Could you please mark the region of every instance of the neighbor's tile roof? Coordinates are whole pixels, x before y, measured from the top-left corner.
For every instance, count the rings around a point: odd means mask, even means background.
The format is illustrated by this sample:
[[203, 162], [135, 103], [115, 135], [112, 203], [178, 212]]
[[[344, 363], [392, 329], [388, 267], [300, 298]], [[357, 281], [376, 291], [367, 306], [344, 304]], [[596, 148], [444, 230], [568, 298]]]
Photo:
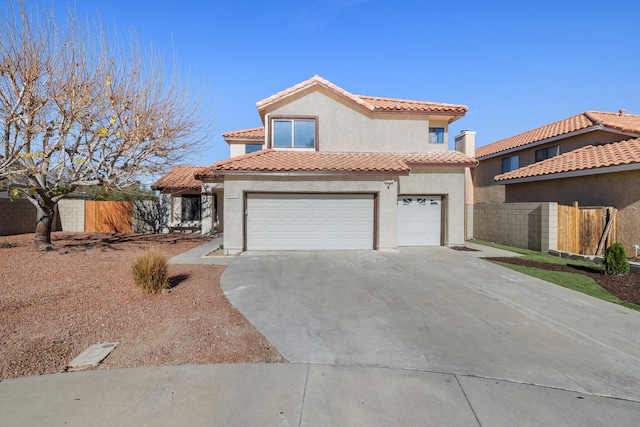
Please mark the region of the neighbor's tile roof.
[[376, 173], [409, 174], [411, 165], [442, 166], [477, 166], [476, 160], [456, 151], [437, 152], [424, 154], [340, 152], [290, 151], [276, 151], [272, 149], [267, 149], [215, 163], [212, 167], [197, 176], [201, 178], [209, 178], [231, 172], [250, 172], [267, 173], [290, 172], [341, 174], [340, 173]]
[[640, 138], [636, 138], [617, 142], [609, 143], [595, 146], [591, 145], [579, 148], [570, 152], [541, 161], [495, 177], [494, 181], [506, 181], [514, 179], [528, 178], [570, 172], [575, 172], [622, 165], [640, 164]]
[[594, 126], [601, 125], [624, 132], [635, 133], [640, 134], [640, 115], [626, 114], [621, 109], [620, 113], [588, 111], [579, 114], [508, 138], [477, 148], [475, 153], [478, 158], [504, 151], [529, 144]]
[[258, 110], [261, 110], [267, 106], [313, 86], [321, 86], [351, 101], [372, 112], [414, 112], [437, 113], [444, 113], [463, 116], [469, 108], [465, 105], [449, 104], [433, 102], [417, 101], [389, 98], [355, 95], [339, 87], [327, 80], [317, 75], [311, 78], [262, 100], [256, 103]]
[[225, 133], [222, 135], [224, 139], [253, 139], [260, 140], [264, 139], [265, 134], [264, 127], [257, 127], [248, 129], [233, 131]]
[[199, 190], [203, 183], [195, 178], [195, 174], [208, 170], [208, 166], [176, 166], [158, 180], [152, 185], [152, 189], [157, 190], [175, 191], [192, 190]]

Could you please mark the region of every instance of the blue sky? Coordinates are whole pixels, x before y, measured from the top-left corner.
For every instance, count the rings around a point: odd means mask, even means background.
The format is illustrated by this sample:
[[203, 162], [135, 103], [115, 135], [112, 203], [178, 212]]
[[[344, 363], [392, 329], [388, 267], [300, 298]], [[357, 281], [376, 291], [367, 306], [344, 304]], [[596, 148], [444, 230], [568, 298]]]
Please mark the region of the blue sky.
[[637, 1], [546, 0], [536, 1], [502, 1], [312, 0], [308, 1], [160, 0], [54, 1], [57, 11], [74, 6], [80, 15], [100, 16], [104, 23], [137, 30], [144, 43], [152, 42], [167, 55], [177, 54], [183, 70], [190, 70], [196, 81], [206, 80], [209, 89], [202, 91], [209, 118], [214, 124], [209, 149], [196, 159], [185, 159], [185, 163], [206, 165], [228, 156], [228, 147], [220, 135], [224, 132], [262, 125], [254, 103], [317, 74], [356, 94], [464, 104], [470, 106], [467, 115], [450, 126], [450, 140], [462, 129], [476, 130], [479, 146], [588, 110], [617, 111], [623, 107], [629, 113], [640, 113], [640, 33], [637, 29], [640, 7]]

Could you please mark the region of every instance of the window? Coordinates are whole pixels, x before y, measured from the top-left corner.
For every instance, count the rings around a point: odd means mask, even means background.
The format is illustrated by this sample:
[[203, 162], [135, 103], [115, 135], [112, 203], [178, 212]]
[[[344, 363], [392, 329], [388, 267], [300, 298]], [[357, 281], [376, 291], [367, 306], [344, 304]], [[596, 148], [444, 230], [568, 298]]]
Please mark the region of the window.
[[246, 144], [245, 149], [245, 154], [247, 154], [252, 153], [257, 151], [262, 150], [262, 144]]
[[515, 155], [510, 157], [504, 158], [502, 160], [502, 173], [510, 172], [519, 168], [519, 155]]
[[429, 143], [444, 143], [444, 128], [438, 128], [429, 128]]
[[535, 153], [535, 162], [539, 162], [558, 155], [560, 154], [560, 149], [559, 144], [555, 146], [549, 147], [536, 150]]
[[182, 222], [201, 221], [201, 195], [181, 195], [182, 203]]
[[316, 143], [315, 139], [316, 133], [316, 121], [313, 119], [274, 119], [272, 123], [272, 146], [278, 148], [315, 148]]

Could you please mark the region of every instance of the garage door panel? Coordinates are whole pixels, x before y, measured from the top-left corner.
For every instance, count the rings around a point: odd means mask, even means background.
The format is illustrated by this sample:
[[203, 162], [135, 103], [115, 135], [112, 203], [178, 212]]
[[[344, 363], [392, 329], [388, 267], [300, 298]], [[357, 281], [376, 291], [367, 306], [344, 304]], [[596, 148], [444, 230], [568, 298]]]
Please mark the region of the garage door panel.
[[[326, 249], [373, 249], [373, 195], [327, 194], [249, 194], [247, 198], [247, 250]], [[269, 210], [268, 215], [264, 213], [265, 209]]]
[[404, 196], [398, 198], [397, 209], [397, 232], [398, 246], [420, 246], [441, 245], [441, 227], [442, 201], [440, 196]]

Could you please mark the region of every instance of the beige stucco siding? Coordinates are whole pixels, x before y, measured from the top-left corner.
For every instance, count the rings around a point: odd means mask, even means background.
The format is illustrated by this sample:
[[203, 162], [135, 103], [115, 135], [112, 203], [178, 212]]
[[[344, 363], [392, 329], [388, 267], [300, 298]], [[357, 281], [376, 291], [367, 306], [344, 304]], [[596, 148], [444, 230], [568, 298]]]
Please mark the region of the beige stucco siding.
[[269, 134], [269, 116], [311, 116], [318, 117], [319, 151], [366, 152], [429, 152], [447, 150], [448, 126], [446, 121], [434, 119], [432, 127], [443, 127], [445, 131], [445, 142], [441, 144], [428, 144], [430, 122], [428, 116], [423, 114], [398, 117], [384, 116], [378, 114], [374, 116], [359, 108], [338, 99], [334, 95], [318, 90], [293, 99], [270, 112], [265, 122], [267, 139]]
[[464, 168], [415, 168], [411, 175], [398, 178], [393, 176], [328, 177], [324, 176], [312, 177], [260, 176], [226, 176], [224, 186], [224, 210], [225, 224], [224, 245], [226, 253], [238, 253], [244, 250], [245, 216], [245, 194], [257, 192], [280, 193], [335, 193], [374, 194], [377, 198], [377, 229], [375, 230], [377, 249], [384, 250], [397, 248], [397, 195], [409, 194], [416, 195], [443, 195], [446, 201], [444, 220], [444, 244], [459, 244], [464, 242]]
[[617, 220], [617, 240], [623, 244], [627, 252], [633, 254], [633, 244], [640, 244], [640, 186], [632, 184], [640, 181], [640, 170], [560, 179], [506, 185], [506, 202], [545, 201], [556, 201], [562, 205], [572, 205], [574, 201], [578, 201], [581, 206], [612, 206], [619, 209]]
[[444, 236], [444, 245], [455, 245], [464, 243], [464, 189], [465, 181], [464, 168], [420, 168], [412, 167], [412, 173], [408, 176], [401, 176], [399, 182], [398, 195], [445, 195]]

